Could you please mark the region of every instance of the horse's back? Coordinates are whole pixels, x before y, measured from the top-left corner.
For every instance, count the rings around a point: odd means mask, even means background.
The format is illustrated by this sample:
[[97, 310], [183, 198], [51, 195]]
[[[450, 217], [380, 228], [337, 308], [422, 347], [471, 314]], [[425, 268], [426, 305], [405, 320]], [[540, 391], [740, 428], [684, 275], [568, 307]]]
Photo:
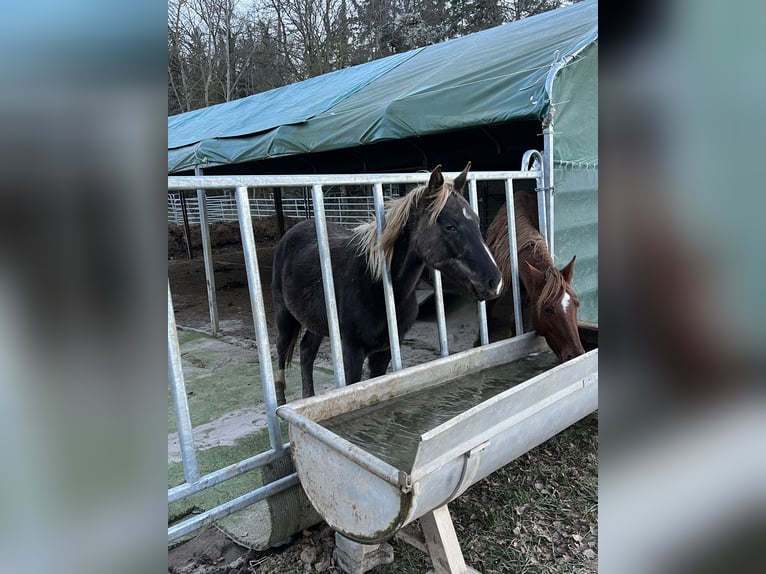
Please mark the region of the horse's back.
[[[304, 220], [291, 228], [278, 243], [275, 250], [272, 283], [272, 289], [275, 306], [283, 306], [305, 327], [315, 333], [327, 336], [329, 332], [327, 321], [318, 244], [315, 224], [315, 220]], [[350, 274], [358, 273], [354, 268], [358, 258], [351, 241], [352, 233], [344, 227], [327, 222], [327, 228], [336, 292], [341, 281]]]

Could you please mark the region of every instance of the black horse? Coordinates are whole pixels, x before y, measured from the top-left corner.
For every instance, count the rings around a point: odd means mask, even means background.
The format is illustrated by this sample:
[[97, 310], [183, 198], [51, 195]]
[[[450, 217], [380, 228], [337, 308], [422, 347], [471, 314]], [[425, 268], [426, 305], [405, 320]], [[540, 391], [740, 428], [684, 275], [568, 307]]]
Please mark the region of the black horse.
[[[391, 358], [382, 280], [383, 266], [379, 253], [382, 248], [391, 274], [400, 339], [414, 323], [418, 310], [415, 289], [425, 265], [438, 269], [478, 300], [492, 299], [498, 296], [502, 287], [501, 274], [481, 235], [477, 217], [461, 194], [471, 162], [454, 181], [444, 178], [439, 165], [433, 170], [428, 184], [417, 187], [404, 196], [388, 203], [383, 234], [379, 242], [374, 219], [351, 231], [338, 225], [327, 223], [345, 370], [346, 384], [360, 381], [364, 361], [367, 357], [371, 378], [384, 374]], [[285, 404], [285, 367], [291, 358], [302, 327], [307, 328], [300, 345], [300, 358], [304, 397], [314, 396], [313, 365], [322, 339], [329, 335], [315, 226], [313, 219], [296, 224], [285, 235], [275, 248], [272, 285], [277, 330], [278, 372], [276, 390], [279, 404]]]

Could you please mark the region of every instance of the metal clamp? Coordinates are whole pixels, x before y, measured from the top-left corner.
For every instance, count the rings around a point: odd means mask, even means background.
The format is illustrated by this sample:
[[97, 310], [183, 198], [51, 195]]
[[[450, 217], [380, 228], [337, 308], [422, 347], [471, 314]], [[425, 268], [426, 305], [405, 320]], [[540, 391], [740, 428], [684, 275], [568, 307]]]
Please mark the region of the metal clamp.
[[464, 454], [462, 471], [461, 476], [455, 489], [447, 500], [453, 500], [463, 493], [466, 489], [472, 485], [478, 472], [482, 452], [490, 445], [490, 440], [485, 442], [474, 448]]

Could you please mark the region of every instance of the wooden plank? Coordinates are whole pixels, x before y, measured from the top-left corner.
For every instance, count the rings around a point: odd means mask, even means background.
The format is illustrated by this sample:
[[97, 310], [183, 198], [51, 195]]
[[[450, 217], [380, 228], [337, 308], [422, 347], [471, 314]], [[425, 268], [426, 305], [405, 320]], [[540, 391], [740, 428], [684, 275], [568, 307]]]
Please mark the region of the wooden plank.
[[420, 518], [420, 523], [428, 550], [433, 564], [435, 574], [461, 574], [478, 573], [474, 570], [467, 568], [447, 506], [447, 504], [432, 511]]

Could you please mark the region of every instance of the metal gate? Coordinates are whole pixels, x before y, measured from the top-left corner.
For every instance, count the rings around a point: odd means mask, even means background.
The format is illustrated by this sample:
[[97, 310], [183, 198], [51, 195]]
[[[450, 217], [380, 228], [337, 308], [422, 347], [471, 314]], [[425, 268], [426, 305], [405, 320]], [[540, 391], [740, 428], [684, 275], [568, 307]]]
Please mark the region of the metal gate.
[[[177, 501], [289, 455], [289, 443], [284, 442], [276, 413], [277, 406], [269, 338], [251, 217], [251, 204], [248, 198], [248, 189], [267, 187], [310, 186], [318, 239], [324, 291], [330, 330], [330, 343], [336, 387], [345, 386], [340, 336], [326, 224], [323, 188], [330, 185], [367, 185], [372, 187], [378, 232], [382, 232], [384, 220], [383, 184], [419, 184], [428, 182], [430, 173], [275, 176], [169, 176], [168, 192], [197, 190], [212, 334], [218, 333], [215, 287], [205, 196], [211, 190], [234, 189], [256, 336], [270, 446], [269, 450], [202, 476], [199, 473], [182, 367], [170, 286], [168, 281], [168, 374], [180, 444], [185, 483], [168, 490], [168, 504]], [[468, 176], [469, 201], [474, 211], [478, 212], [477, 181], [501, 181], [505, 183], [507, 213], [508, 217], [516, 332], [522, 333], [513, 195], [514, 180], [537, 179], [541, 228], [551, 246], [553, 230], [547, 215], [553, 212], [551, 187], [541, 168], [542, 156], [538, 151], [525, 153], [520, 171], [471, 172]], [[200, 514], [175, 524], [168, 529], [168, 543], [172, 542], [223, 517], [298, 484], [297, 474], [293, 473]], [[402, 368], [390, 274], [385, 270], [384, 284], [393, 371]], [[445, 313], [440, 273], [433, 271], [440, 355], [449, 355]], [[489, 343], [485, 302], [479, 302], [477, 313], [481, 345]]]

